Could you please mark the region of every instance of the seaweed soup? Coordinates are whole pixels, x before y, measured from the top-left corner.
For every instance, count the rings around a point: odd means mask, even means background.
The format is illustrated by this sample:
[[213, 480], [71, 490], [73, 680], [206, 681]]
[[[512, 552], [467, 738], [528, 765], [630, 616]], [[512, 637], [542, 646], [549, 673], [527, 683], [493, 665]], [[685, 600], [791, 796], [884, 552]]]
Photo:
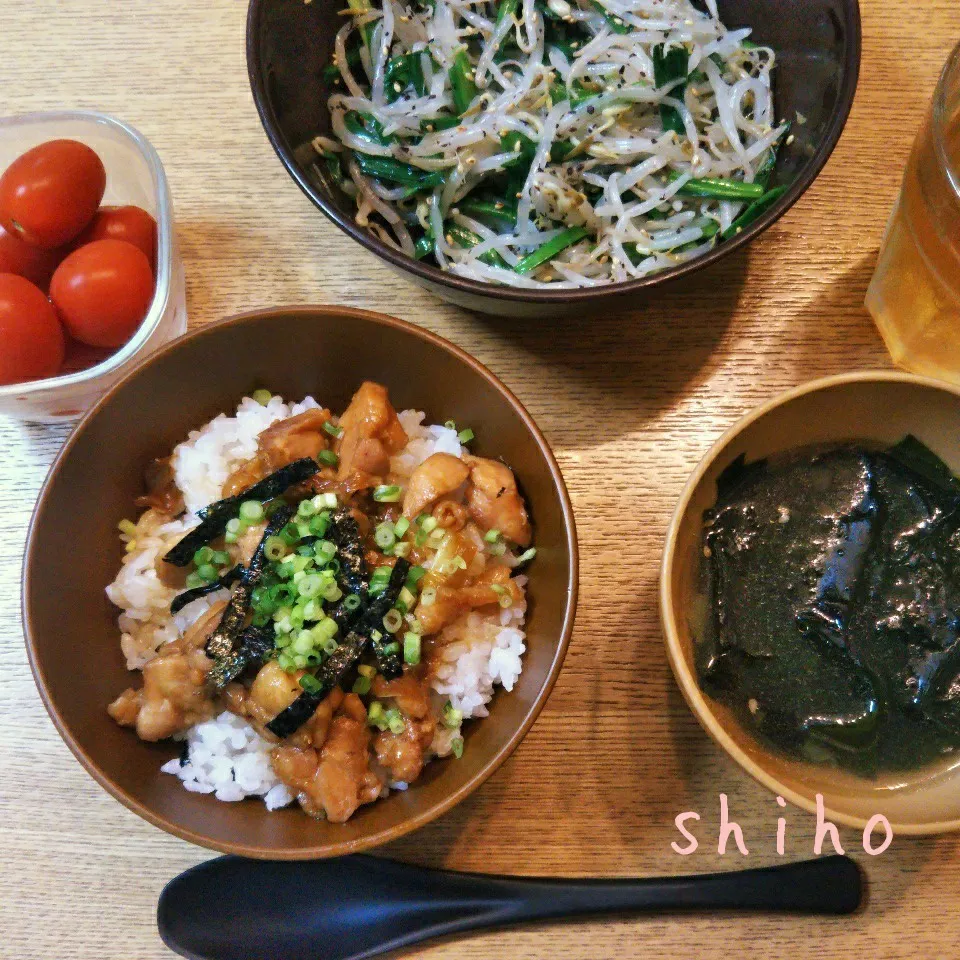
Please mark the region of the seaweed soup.
[[883, 450], [857, 443], [803, 449], [749, 464], [741, 457], [719, 476], [717, 504], [703, 515], [701, 581], [709, 602], [705, 628], [696, 645], [696, 667], [704, 691], [733, 709], [744, 728], [786, 754], [817, 763], [836, 765], [864, 777], [922, 767], [960, 748], [960, 482], [934, 453], [911, 435], [892, 447]]

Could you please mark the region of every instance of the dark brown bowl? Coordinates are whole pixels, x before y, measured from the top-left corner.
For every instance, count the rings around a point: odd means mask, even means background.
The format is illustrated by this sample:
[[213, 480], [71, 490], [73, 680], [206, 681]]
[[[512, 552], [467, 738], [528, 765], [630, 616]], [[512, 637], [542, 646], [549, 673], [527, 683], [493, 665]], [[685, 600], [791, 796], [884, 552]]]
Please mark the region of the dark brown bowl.
[[717, 0], [721, 17], [730, 28], [752, 26], [756, 39], [775, 48], [779, 59], [774, 75], [777, 116], [793, 120], [799, 111], [808, 122], [793, 125], [793, 142], [782, 150], [772, 185], [793, 184], [776, 204], [736, 238], [722, 243], [702, 257], [646, 278], [596, 288], [552, 291], [510, 288], [462, 278], [406, 256], [355, 223], [353, 201], [332, 185], [317, 162], [311, 143], [316, 134], [330, 134], [329, 114], [325, 105], [334, 87], [323, 75], [332, 54], [335, 35], [342, 22], [342, 0], [251, 0], [247, 25], [247, 63], [254, 99], [268, 138], [293, 179], [320, 210], [343, 231], [392, 266], [442, 298], [480, 312], [512, 316], [588, 315], [639, 304], [651, 288], [681, 280], [749, 243], [782, 216], [813, 183], [838, 142], [850, 111], [858, 79], [861, 49], [860, 13], [857, 0]]
[[[370, 848], [420, 827], [460, 802], [497, 769], [529, 730], [557, 678], [572, 631], [577, 594], [578, 556], [573, 514], [561, 474], [541, 433], [514, 395], [483, 366], [452, 344], [418, 327], [375, 313], [339, 307], [298, 307], [254, 312], [202, 328], [153, 354], [110, 390], [77, 427], [55, 462], [41, 492], [28, 535], [23, 577], [23, 617], [29, 658], [42, 699], [65, 742], [92, 776], [129, 809], [177, 836], [214, 849], [254, 857], [293, 859], [335, 856]], [[122, 553], [116, 524], [134, 513], [133, 500], [141, 492], [143, 467], [251, 390], [264, 385], [290, 398], [312, 393], [334, 409], [343, 408], [361, 379], [384, 382], [399, 408], [415, 407], [442, 421], [451, 418], [476, 429], [478, 454], [503, 457], [515, 470], [530, 505], [539, 555], [530, 569], [527, 653], [521, 678], [512, 693], [493, 697], [489, 717], [467, 729], [463, 758], [432, 763], [412, 788], [362, 808], [346, 825], [314, 821], [295, 808], [268, 813], [258, 800], [227, 803], [187, 792], [176, 778], [160, 773], [160, 765], [179, 753], [173, 743], [146, 744], [108, 718], [105, 705], [133, 681], [120, 650], [116, 614], [103, 592], [118, 570]]]

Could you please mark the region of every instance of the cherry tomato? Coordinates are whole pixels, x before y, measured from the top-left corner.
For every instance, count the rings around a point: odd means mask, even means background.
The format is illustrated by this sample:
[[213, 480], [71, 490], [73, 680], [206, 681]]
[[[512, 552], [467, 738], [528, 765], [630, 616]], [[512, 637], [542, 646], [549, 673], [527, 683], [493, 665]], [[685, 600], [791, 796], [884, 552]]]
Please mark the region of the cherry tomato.
[[50, 296], [68, 332], [76, 339], [90, 346], [119, 347], [129, 339], [146, 316], [154, 294], [154, 278], [148, 259], [140, 249], [123, 240], [104, 239], [87, 244], [68, 255], [54, 273], [50, 286]]
[[63, 331], [55, 310], [41, 290], [25, 278], [14, 274], [2, 273], [0, 280], [0, 384], [23, 382], [51, 376], [57, 373], [64, 359], [65, 344]]
[[61, 249], [47, 250], [29, 245], [7, 231], [0, 224], [0, 273], [13, 273], [24, 277], [46, 292], [50, 279], [63, 254]]
[[103, 197], [106, 183], [106, 172], [100, 159], [90, 147], [74, 140], [55, 140], [40, 145], [23, 154], [10, 165], [0, 178], [0, 222], [9, 231], [30, 244], [47, 249], [58, 247], [74, 239], [93, 218]]
[[115, 352], [111, 349], [88, 346], [67, 336], [65, 350], [65, 355], [61, 370], [65, 374], [85, 370], [102, 362], [108, 358]]
[[149, 260], [154, 271], [156, 267], [157, 237], [157, 224], [153, 217], [143, 209], [135, 206], [112, 207], [106, 206], [99, 210], [92, 221], [76, 240], [76, 247], [101, 239], [113, 239], [127, 241], [142, 250]]

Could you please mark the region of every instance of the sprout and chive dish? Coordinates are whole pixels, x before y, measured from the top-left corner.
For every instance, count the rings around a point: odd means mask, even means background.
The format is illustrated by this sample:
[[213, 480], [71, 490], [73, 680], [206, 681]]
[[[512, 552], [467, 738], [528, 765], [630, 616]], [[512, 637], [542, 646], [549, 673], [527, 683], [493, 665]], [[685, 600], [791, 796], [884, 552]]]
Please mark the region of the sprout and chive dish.
[[554, 289], [586, 287], [641, 278], [696, 258], [739, 233], [777, 201], [787, 187], [770, 187], [778, 150], [790, 125], [776, 122], [771, 81], [775, 52], [750, 41], [750, 29], [727, 30], [711, 0], [701, 10], [688, 0], [419, 0], [349, 0], [351, 14], [336, 35], [331, 74], [337, 90], [328, 100], [333, 137], [318, 136], [313, 143], [331, 181], [357, 201], [356, 220], [391, 246], [461, 277], [515, 287]]
[[384, 386], [365, 381], [340, 417], [308, 397], [293, 405], [265, 390], [243, 399], [233, 415], [221, 414], [148, 468], [140, 518], [119, 524], [126, 554], [107, 595], [120, 610], [121, 647], [130, 669], [142, 672], [142, 685], [125, 690], [107, 709], [115, 721], [147, 741], [182, 740], [182, 754], [161, 769], [180, 778], [186, 789], [231, 802], [258, 795], [271, 810], [297, 802], [311, 816], [344, 823], [363, 805], [409, 786], [432, 758], [463, 755], [463, 723], [485, 716], [496, 686], [512, 690], [523, 668], [526, 577], [522, 571], [535, 555], [526, 504], [508, 465], [470, 454], [474, 430], [454, 424], [425, 425], [423, 412], [394, 410]]

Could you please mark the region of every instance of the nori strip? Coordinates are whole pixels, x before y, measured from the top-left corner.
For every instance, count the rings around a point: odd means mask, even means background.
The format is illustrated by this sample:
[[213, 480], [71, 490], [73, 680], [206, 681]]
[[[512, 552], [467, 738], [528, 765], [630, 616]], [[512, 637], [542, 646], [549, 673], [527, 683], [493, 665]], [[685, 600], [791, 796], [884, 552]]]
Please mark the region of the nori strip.
[[328, 539], [337, 547], [337, 557], [340, 567], [337, 576], [339, 586], [345, 594], [351, 593], [359, 595], [366, 592], [369, 581], [369, 576], [363, 550], [359, 528], [356, 521], [347, 509], [341, 507], [331, 517], [332, 522], [327, 534]]
[[197, 550], [225, 532], [229, 521], [238, 515], [241, 504], [248, 500], [268, 501], [283, 494], [289, 488], [310, 478], [318, 472], [320, 466], [313, 458], [305, 457], [281, 468], [257, 483], [235, 495], [215, 502], [197, 512], [202, 522], [191, 531], [164, 556], [164, 561], [176, 566], [185, 566], [189, 564]]
[[321, 688], [315, 693], [304, 692], [266, 725], [269, 731], [280, 738], [289, 736], [306, 723], [326, 697], [343, 679], [360, 658], [373, 632], [382, 628], [382, 619], [393, 606], [406, 581], [410, 566], [404, 558], [398, 558], [385, 591], [370, 601], [355, 629], [349, 633], [319, 669], [316, 676]]
[[[383, 618], [396, 602], [400, 591], [405, 584], [410, 568], [409, 562], [403, 558], [398, 558], [391, 575], [387, 590], [376, 598], [375, 604], [386, 598], [387, 602], [379, 619], [372, 629], [371, 644], [376, 659], [378, 672], [388, 680], [394, 679], [402, 674], [402, 661], [398, 642], [393, 635], [383, 632]], [[387, 652], [386, 647], [393, 643], [398, 647], [392, 652]]]
[[272, 624], [266, 627], [249, 626], [241, 634], [235, 650], [217, 659], [207, 678], [207, 683], [213, 691], [218, 692], [250, 666], [256, 663], [262, 663], [275, 647], [275, 636]]
[[276, 511], [267, 525], [262, 538], [251, 560], [234, 589], [230, 600], [217, 628], [207, 641], [206, 648], [207, 654], [215, 659], [229, 654], [234, 648], [237, 639], [244, 626], [253, 591], [261, 579], [266, 565], [265, 548], [266, 541], [284, 527], [294, 514], [295, 508], [285, 505]]
[[170, 605], [170, 611], [174, 616], [187, 605], [194, 600], [230, 586], [242, 575], [244, 567], [241, 563], [224, 573], [217, 579], [207, 584], [192, 589], [186, 590], [175, 596]]

